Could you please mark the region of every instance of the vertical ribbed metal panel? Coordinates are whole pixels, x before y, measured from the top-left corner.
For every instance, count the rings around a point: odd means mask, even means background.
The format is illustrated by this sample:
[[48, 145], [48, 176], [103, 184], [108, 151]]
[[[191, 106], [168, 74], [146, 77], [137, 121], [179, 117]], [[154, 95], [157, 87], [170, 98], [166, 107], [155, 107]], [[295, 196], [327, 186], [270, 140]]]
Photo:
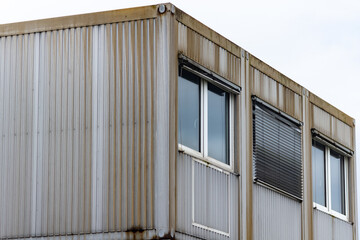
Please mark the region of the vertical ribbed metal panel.
[[325, 239], [340, 240], [353, 240], [353, 233], [352, 224], [348, 222], [343, 221], [332, 216], [326, 213], [320, 211], [314, 208], [313, 213], [313, 219], [314, 239], [317, 240]]
[[238, 177], [232, 174], [227, 173], [215, 168], [206, 165], [195, 160], [190, 156], [182, 153], [178, 153], [177, 160], [177, 190], [176, 194], [177, 200], [177, 223], [176, 230], [181, 236], [185, 237], [185, 235], [207, 239], [233, 239], [237, 239], [239, 234], [238, 221], [239, 217], [238, 212], [238, 203], [239, 199], [238, 190]]
[[302, 100], [301, 96], [291, 90], [253, 67], [250, 68], [251, 74], [250, 73], [251, 79], [251, 94], [255, 95], [258, 97], [274, 106], [280, 110], [299, 120], [303, 119], [302, 118]]
[[0, 38], [0, 195], [0, 237], [49, 236], [53, 235], [116, 231], [124, 231], [134, 229], [151, 229], [154, 225], [154, 215], [153, 208], [154, 200], [153, 185], [154, 103], [156, 20], [145, 20], [22, 35]]
[[201, 162], [193, 161], [192, 171], [193, 173], [192, 177], [193, 193], [192, 200], [193, 198], [193, 217], [194, 223], [198, 224], [227, 233], [229, 233], [229, 175], [216, 169], [210, 167], [206, 167]]
[[253, 183], [253, 240], [270, 240], [274, 239], [281, 240], [294, 239], [292, 240], [301, 239], [301, 203], [278, 193]]
[[353, 136], [352, 127], [348, 125], [332, 115], [320, 108], [313, 104], [312, 109], [313, 116], [312, 123], [314, 128], [338, 142], [351, 149], [353, 149]]
[[178, 48], [181, 53], [205, 67], [210, 70], [216, 73], [234, 83], [240, 86], [240, 59], [234, 55], [198, 33], [190, 28], [186, 26], [181, 23], [178, 23]]

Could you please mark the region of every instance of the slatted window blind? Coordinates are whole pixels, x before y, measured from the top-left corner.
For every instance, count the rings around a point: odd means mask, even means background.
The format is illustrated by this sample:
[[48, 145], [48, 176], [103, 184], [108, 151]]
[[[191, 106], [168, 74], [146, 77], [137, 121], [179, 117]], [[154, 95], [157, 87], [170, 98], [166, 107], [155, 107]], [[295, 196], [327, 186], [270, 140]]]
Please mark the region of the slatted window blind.
[[302, 180], [301, 145], [301, 130], [299, 125], [267, 107], [261, 102], [254, 100], [253, 103], [253, 173], [254, 181], [266, 185], [291, 196], [302, 201]]

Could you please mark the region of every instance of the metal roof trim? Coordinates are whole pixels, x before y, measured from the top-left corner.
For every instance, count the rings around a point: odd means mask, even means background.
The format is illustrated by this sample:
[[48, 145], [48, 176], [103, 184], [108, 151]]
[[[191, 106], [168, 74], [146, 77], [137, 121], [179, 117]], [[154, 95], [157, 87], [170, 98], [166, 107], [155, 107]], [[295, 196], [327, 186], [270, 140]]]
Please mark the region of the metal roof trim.
[[158, 8], [161, 4], [157, 5], [152, 5], [148, 6], [131, 8], [107, 11], [74, 15], [52, 18], [13, 23], [5, 24], [0, 24], [0, 37], [24, 34], [65, 29], [70, 28], [82, 27], [98, 25], [118, 22], [131, 21], [145, 19], [155, 18], [159, 15]]
[[309, 102], [318, 107], [331, 115], [340, 120], [352, 128], [356, 127], [355, 126], [355, 120], [351, 117], [335, 107], [321, 98], [309, 91]]

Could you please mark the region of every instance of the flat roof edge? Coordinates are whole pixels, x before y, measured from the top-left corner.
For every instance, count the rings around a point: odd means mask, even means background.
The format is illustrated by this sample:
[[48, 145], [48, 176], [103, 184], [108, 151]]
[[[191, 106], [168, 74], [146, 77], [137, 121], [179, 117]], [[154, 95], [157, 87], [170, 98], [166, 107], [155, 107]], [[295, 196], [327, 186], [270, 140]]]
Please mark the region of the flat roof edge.
[[355, 127], [355, 119], [345, 113], [332, 105], [326, 101], [319, 97], [313, 93], [309, 91], [309, 101], [313, 104], [327, 112], [343, 122], [351, 127]]
[[299, 84], [294, 81], [280, 72], [266, 63], [262, 61], [256, 57], [250, 54], [250, 65], [271, 78], [280, 83], [299, 95], [302, 95], [302, 91], [303, 87]]
[[213, 42], [222, 48], [226, 50], [232, 54], [240, 58], [241, 56], [241, 52], [242, 48], [225, 37], [215, 31], [186, 13], [180, 9], [176, 7], [175, 15], [177, 21], [185, 25], [206, 38]]
[[149, 6], [139, 7], [115, 10], [99, 12], [74, 15], [52, 18], [20, 22], [5, 24], [0, 24], [0, 37], [40, 32], [57, 30], [71, 28], [91, 26], [111, 23], [129, 21], [144, 19], [156, 18], [158, 14], [157, 7], [158, 9], [158, 5], [151, 5]]

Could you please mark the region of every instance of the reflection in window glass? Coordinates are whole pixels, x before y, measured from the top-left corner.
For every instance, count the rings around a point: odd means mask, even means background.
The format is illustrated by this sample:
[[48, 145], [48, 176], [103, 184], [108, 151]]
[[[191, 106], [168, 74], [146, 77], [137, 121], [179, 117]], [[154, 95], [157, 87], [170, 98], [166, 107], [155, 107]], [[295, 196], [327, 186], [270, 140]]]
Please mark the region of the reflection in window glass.
[[317, 142], [313, 141], [312, 150], [312, 165], [313, 187], [313, 201], [323, 206], [326, 206], [326, 189], [325, 158], [325, 147]]
[[227, 164], [229, 164], [229, 106], [229, 94], [217, 87], [209, 83], [208, 84], [208, 155], [213, 158]]
[[187, 71], [180, 69], [181, 72], [178, 81], [178, 141], [179, 143], [197, 151], [200, 152], [200, 79], [195, 75]]
[[344, 161], [343, 157], [339, 154], [331, 150], [330, 155], [330, 165], [331, 171], [330, 169], [331, 181], [331, 209], [343, 214], [345, 214], [345, 190], [344, 165]]

